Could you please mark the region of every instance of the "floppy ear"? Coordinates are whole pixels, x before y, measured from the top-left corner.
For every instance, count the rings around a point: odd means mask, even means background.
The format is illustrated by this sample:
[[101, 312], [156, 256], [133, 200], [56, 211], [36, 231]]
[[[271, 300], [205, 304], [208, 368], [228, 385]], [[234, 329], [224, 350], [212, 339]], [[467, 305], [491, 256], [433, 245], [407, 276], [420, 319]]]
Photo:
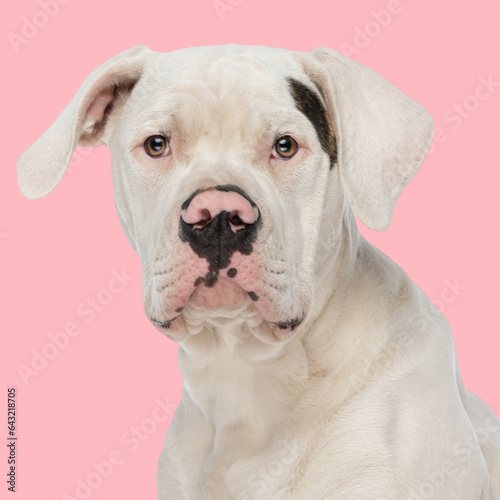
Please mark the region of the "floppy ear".
[[311, 54], [314, 60], [311, 76], [321, 89], [329, 110], [336, 136], [341, 182], [355, 214], [371, 229], [383, 230], [388, 227], [392, 219], [395, 204], [402, 191], [417, 171], [429, 149], [434, 135], [433, 119], [423, 107], [408, 97], [372, 70], [328, 48], [315, 48]]
[[102, 144], [103, 134], [106, 128], [106, 121], [114, 100], [119, 94], [130, 91], [141, 76], [148, 55], [152, 53], [146, 46], [137, 46], [120, 53], [98, 67], [87, 77], [80, 88], [70, 102], [47, 131], [28, 149], [20, 157], [17, 163], [17, 173], [20, 189], [25, 198], [38, 199], [48, 194], [56, 187], [66, 170], [76, 145], [95, 146]]

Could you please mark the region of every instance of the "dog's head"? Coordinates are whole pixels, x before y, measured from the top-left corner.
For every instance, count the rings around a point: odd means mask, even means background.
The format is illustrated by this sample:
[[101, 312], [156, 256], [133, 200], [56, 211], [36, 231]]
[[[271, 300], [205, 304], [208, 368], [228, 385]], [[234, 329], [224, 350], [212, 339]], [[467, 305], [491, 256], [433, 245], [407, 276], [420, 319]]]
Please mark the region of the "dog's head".
[[267, 343], [286, 341], [310, 313], [314, 294], [315, 256], [322, 229], [342, 217], [344, 192], [356, 215], [372, 229], [383, 230], [389, 225], [397, 198], [423, 161], [433, 136], [432, 120], [425, 110], [371, 70], [329, 49], [319, 48], [310, 53], [263, 47], [230, 45], [186, 49], [164, 54], [138, 46], [116, 56], [94, 70], [52, 126], [21, 156], [17, 167], [21, 191], [27, 198], [40, 198], [53, 190], [62, 177], [77, 144], [88, 146], [108, 145], [112, 151], [114, 189], [118, 214], [126, 234], [142, 262], [144, 309], [149, 319], [171, 339], [181, 340], [200, 331], [206, 321], [217, 324], [244, 322], [248, 331]]

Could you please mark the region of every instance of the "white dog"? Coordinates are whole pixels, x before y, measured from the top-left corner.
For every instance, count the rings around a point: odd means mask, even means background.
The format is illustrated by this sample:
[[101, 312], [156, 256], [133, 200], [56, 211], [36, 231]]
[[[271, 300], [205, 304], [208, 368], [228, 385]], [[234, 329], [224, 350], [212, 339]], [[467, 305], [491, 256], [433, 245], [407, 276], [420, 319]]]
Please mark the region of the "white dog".
[[389, 227], [396, 199], [422, 163], [433, 138], [432, 119], [424, 109], [371, 70], [329, 49], [319, 48], [309, 53], [264, 47], [232, 45], [186, 49], [165, 54], [137, 46], [116, 56], [92, 72], [55, 122], [18, 160], [18, 180], [24, 196], [37, 199], [51, 192], [62, 177], [76, 145], [111, 147], [116, 208], [125, 233], [142, 262], [144, 310], [153, 324], [170, 339], [179, 342], [178, 360], [184, 383], [182, 399], [169, 430], [158, 468], [158, 498], [178, 500], [323, 499], [347, 500], [378, 499], [500, 500], [500, 422], [484, 402], [464, 388], [458, 369], [452, 335], [448, 323], [402, 269], [358, 235], [354, 214], [377, 231]]

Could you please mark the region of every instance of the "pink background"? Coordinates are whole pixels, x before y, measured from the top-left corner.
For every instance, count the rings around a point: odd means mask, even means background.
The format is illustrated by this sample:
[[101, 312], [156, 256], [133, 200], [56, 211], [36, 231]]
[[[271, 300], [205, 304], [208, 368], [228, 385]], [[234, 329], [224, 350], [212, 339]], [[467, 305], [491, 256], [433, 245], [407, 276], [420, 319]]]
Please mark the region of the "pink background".
[[[341, 50], [349, 44], [358, 51], [350, 56], [375, 70], [432, 112], [441, 140], [399, 200], [391, 228], [379, 234], [360, 226], [361, 233], [398, 263], [445, 313], [453, 328], [462, 376], [466, 387], [478, 394], [499, 414], [500, 408], [500, 381], [498, 304], [500, 242], [498, 232], [500, 150], [499, 145], [500, 86], [480, 90], [481, 102], [473, 97], [481, 77], [500, 82], [498, 8], [492, 1], [478, 0], [472, 3], [383, 0], [347, 2], [240, 0], [220, 0], [228, 9], [219, 16], [212, 0], [184, 2], [67, 1], [57, 9], [50, 0], [52, 18], [44, 15], [41, 0], [9, 1], [1, 20], [3, 73], [1, 93], [4, 155], [0, 192], [1, 357], [2, 405], [6, 405], [6, 387], [16, 386], [18, 395], [18, 499], [119, 498], [155, 498], [156, 463], [171, 417], [159, 406], [158, 399], [174, 408], [181, 395], [181, 382], [176, 363], [176, 345], [159, 334], [147, 321], [141, 305], [140, 264], [123, 234], [114, 207], [108, 149], [77, 150], [72, 169], [50, 196], [36, 202], [24, 199], [17, 188], [15, 160], [55, 119], [93, 68], [132, 45], [145, 44], [154, 50], [167, 51], [190, 46], [232, 43], [268, 45], [300, 50], [323, 46]], [[73, 321], [80, 330], [62, 350], [50, 350], [51, 337]], [[34, 350], [52, 357], [36, 376], [20, 377], [20, 366], [31, 366]], [[121, 291], [109, 292], [111, 277], [124, 269], [132, 278]], [[89, 296], [109, 303], [92, 317], [84, 312]], [[26, 21], [40, 24], [23, 43], [16, 37], [26, 33]], [[3, 444], [0, 459], [2, 475], [6, 472], [7, 452]], [[469, 116], [457, 119], [456, 105], [465, 105]], [[91, 490], [77, 489], [79, 479], [90, 482]], [[2, 435], [6, 435], [5, 409], [1, 410]], [[140, 427], [142, 441], [133, 439], [134, 426]], [[377, 11], [392, 9], [391, 19]], [[114, 460], [113, 470], [101, 462]], [[454, 281], [463, 288], [449, 287]], [[92, 464], [101, 463], [100, 473]]]

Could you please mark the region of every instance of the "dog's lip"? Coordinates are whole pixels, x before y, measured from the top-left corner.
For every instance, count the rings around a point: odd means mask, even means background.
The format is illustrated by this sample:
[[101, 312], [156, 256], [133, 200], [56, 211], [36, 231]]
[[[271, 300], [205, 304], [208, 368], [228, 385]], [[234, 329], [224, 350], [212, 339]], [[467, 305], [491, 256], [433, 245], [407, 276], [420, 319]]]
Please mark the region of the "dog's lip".
[[170, 328], [172, 322], [182, 315], [180, 314], [178, 314], [178, 315], [171, 319], [165, 321], [161, 321], [155, 318], [149, 318], [152, 323], [163, 328], [168, 329]]
[[195, 286], [189, 297], [185, 303], [181, 306], [177, 307], [174, 311], [179, 313], [179, 314], [170, 319], [164, 320], [163, 321], [153, 317], [148, 318], [152, 323], [165, 329], [169, 329], [171, 325], [171, 323], [181, 316], [182, 316], [182, 313], [185, 308], [187, 303], [193, 294], [194, 292], [202, 283], [199, 283], [201, 284]]
[[[290, 331], [294, 331], [298, 327], [299, 327], [303, 320], [298, 318], [294, 318], [293, 320], [282, 321], [280, 322], [265, 320], [272, 324], [276, 326], [281, 330], [286, 330], [290, 329]], [[174, 321], [183, 314], [180, 314], [169, 320], [163, 321], [158, 320], [154, 318], [149, 318], [152, 323], [165, 329], [169, 329], [173, 321]]]
[[297, 318], [293, 318], [295, 319], [279, 322], [270, 322], [272, 323], [278, 327], [279, 329], [284, 330], [291, 329], [291, 331], [293, 331], [302, 323], [303, 319]]

